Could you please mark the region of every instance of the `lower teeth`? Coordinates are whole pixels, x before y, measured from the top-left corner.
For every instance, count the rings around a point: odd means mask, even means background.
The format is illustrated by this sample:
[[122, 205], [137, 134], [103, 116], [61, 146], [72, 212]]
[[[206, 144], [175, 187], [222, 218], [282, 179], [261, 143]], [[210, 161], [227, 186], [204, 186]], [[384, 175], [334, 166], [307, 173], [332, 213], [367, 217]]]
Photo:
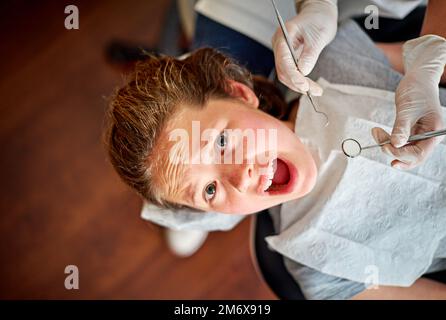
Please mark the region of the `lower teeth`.
[[265, 191], [275, 191], [279, 190], [284, 186], [286, 185], [284, 184], [280, 185], [272, 185]]

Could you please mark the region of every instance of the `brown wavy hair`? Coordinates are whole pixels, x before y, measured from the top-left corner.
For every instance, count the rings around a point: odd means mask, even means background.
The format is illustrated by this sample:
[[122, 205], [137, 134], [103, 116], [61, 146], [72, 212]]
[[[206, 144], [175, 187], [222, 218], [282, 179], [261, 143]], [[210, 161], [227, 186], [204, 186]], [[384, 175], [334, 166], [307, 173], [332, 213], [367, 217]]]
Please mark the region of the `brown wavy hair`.
[[161, 208], [179, 208], [183, 206], [167, 201], [163, 189], [169, 184], [168, 177], [164, 176], [161, 167], [167, 156], [167, 145], [164, 133], [169, 123], [180, 111], [186, 105], [202, 109], [210, 98], [223, 98], [232, 99], [227, 79], [237, 81], [253, 89], [259, 99], [259, 109], [279, 119], [284, 119], [288, 112], [288, 106], [279, 90], [263, 77], [251, 75], [249, 71], [230, 58], [214, 49], [204, 48], [193, 52], [186, 58], [181, 60], [173, 57], [165, 56], [158, 57], [150, 56], [145, 60], [138, 63], [123, 87], [116, 89], [110, 100], [106, 116], [104, 132], [104, 140], [110, 161], [122, 180], [136, 191], [145, 199]]

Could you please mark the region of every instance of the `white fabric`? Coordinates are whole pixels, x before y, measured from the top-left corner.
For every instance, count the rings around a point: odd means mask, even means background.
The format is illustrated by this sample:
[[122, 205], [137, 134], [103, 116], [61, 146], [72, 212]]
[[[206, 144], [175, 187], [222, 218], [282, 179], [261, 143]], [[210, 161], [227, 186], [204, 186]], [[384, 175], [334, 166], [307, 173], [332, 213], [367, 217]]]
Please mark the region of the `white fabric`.
[[[356, 86], [334, 85], [321, 79], [317, 82], [324, 88], [324, 95], [317, 98], [318, 106], [329, 115], [330, 123], [327, 129], [323, 127], [325, 119], [314, 111], [305, 95], [301, 100], [296, 121], [296, 133], [312, 154], [318, 168], [318, 179], [314, 189], [305, 197], [282, 204], [280, 215], [280, 234], [265, 238], [271, 247], [292, 260], [327, 274], [359, 282], [367, 282], [372, 267], [379, 271], [378, 283], [383, 285], [409, 286], [428, 269], [434, 258], [446, 258], [446, 144], [445, 140], [437, 146], [430, 158], [422, 165], [408, 171], [393, 169], [389, 164], [392, 159], [378, 148], [366, 150], [356, 158], [347, 158], [341, 150], [341, 142], [347, 138], [356, 138], [364, 147], [374, 143], [370, 128], [378, 126], [390, 131], [395, 116], [394, 93], [386, 91]], [[442, 116], [446, 119], [445, 109]]]
[[[269, 48], [271, 48], [271, 39], [278, 25], [270, 0], [199, 0], [195, 7], [196, 11], [224, 25], [250, 37]], [[416, 7], [426, 1], [420, 0], [338, 0], [339, 16], [340, 21], [352, 16], [365, 14], [364, 9], [369, 5], [376, 5], [379, 10], [379, 15], [383, 17], [390, 17], [402, 19]], [[284, 20], [287, 21], [296, 15], [294, 0], [275, 0], [278, 8]]]
[[227, 214], [212, 212], [196, 212], [187, 208], [178, 210], [163, 209], [144, 201], [141, 213], [141, 218], [168, 228], [176, 230], [190, 230], [213, 231], [224, 231], [229, 230], [236, 226], [240, 221], [246, 217], [247, 215]]

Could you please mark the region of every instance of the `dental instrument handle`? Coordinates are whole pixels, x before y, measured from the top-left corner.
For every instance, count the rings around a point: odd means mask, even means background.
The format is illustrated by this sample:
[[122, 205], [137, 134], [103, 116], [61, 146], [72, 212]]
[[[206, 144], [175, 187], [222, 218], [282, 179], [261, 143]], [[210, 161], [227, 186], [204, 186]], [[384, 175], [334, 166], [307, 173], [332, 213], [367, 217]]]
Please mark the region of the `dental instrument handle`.
[[421, 140], [433, 137], [444, 135], [446, 135], [446, 129], [442, 129], [440, 130], [439, 130], [423, 133], [411, 136], [408, 140], [409, 142]]
[[[300, 72], [300, 70], [298, 66], [298, 59], [295, 53], [294, 49], [292, 45], [292, 42], [288, 33], [284, 22], [278, 10], [274, 0], [270, 0], [274, 8], [276, 16], [278, 20], [281, 29], [286, 41], [289, 50], [291, 54], [297, 70]], [[324, 115], [326, 119], [325, 127], [329, 124], [329, 120], [327, 114], [324, 113], [317, 110], [314, 99], [313, 98], [309, 91], [308, 91], [304, 94], [306, 94], [310, 101], [315, 112]]]
[[[432, 131], [415, 135], [409, 137], [408, 142], [410, 142], [422, 140], [438, 136], [445, 135], [446, 135], [446, 129], [442, 129], [440, 130]], [[365, 147], [361, 148], [361, 150], [369, 149], [370, 148], [379, 147], [384, 145], [390, 143], [390, 140], [387, 140], [383, 142], [382, 143]]]
[[283, 20], [277, 8], [274, 0], [271, 0], [273, 6], [283, 34], [284, 34], [285, 39], [290, 52], [292, 56], [294, 62], [298, 71], [300, 72], [298, 65], [298, 59], [296, 55], [292, 46], [292, 42], [286, 28]]

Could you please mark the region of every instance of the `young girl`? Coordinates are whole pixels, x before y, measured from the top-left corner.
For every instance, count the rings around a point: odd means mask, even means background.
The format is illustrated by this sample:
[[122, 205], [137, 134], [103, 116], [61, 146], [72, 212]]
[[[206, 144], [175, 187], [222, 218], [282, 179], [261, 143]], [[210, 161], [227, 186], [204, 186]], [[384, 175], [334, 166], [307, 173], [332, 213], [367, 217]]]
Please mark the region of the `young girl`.
[[[200, 49], [182, 61], [168, 56], [160, 59], [152, 58], [139, 64], [131, 81], [117, 92], [111, 104], [109, 130], [107, 137], [111, 161], [121, 177], [151, 203], [168, 208], [179, 208], [185, 206], [205, 211], [250, 214], [305, 195], [314, 185], [316, 178], [316, 169], [312, 157], [293, 132], [297, 101], [290, 112], [279, 91], [266, 81], [259, 78], [252, 79], [248, 72], [225, 56], [212, 49]], [[212, 127], [222, 133], [215, 139], [214, 147], [200, 150], [201, 156], [218, 147], [223, 152], [234, 152], [235, 141], [230, 147], [226, 144], [224, 131], [230, 129], [277, 130], [277, 145], [275, 150], [256, 149], [256, 154], [246, 154], [244, 164], [209, 165], [202, 163], [175, 166], [169, 156], [177, 141], [169, 141], [169, 134], [172, 130], [182, 128], [192, 137], [192, 121], [199, 121], [202, 132]], [[267, 152], [277, 154], [277, 170], [289, 175], [290, 183], [285, 191], [265, 192], [268, 179], [259, 180], [258, 170], [272, 168], [274, 159], [270, 159], [262, 164], [247, 164], [248, 160], [255, 160]], [[215, 176], [221, 177], [218, 182], [213, 181]], [[297, 179], [297, 168], [299, 168], [299, 179]], [[186, 156], [177, 154], [178, 158]], [[265, 146], [271, 144], [267, 140]]]
[[[315, 276], [302, 271], [311, 270], [356, 282], [365, 282], [359, 271], [374, 261], [381, 275], [376, 284], [408, 286], [412, 284], [412, 292], [434, 288], [438, 298], [446, 293], [444, 286], [423, 281], [414, 283], [436, 261], [444, 260], [444, 215], [439, 214], [444, 208], [445, 191], [443, 183], [430, 183], [434, 177], [429, 170], [418, 170], [415, 174], [427, 180], [425, 198], [413, 198], [424, 205], [426, 199], [434, 199], [426, 213], [420, 213], [420, 229], [432, 231], [419, 245], [419, 249], [413, 251], [418, 258], [411, 260], [402, 253], [404, 242], [415, 239], [405, 226], [417, 226], [416, 217], [407, 218], [410, 207], [400, 215], [389, 204], [393, 197], [385, 187], [388, 181], [373, 176], [389, 172], [391, 187], [400, 179], [410, 182], [410, 173], [403, 176], [390, 172], [391, 168], [382, 170], [386, 159], [374, 152], [375, 161], [342, 158], [339, 152], [333, 153], [334, 146], [344, 134], [364, 134], [364, 122], [335, 121], [337, 110], [324, 109], [332, 119], [327, 132], [323, 133], [321, 124], [305, 99], [295, 100], [288, 107], [278, 91], [264, 80], [254, 78], [244, 69], [213, 49], [200, 49], [182, 61], [170, 57], [152, 58], [138, 65], [127, 84], [116, 92], [111, 102], [108, 118], [106, 138], [111, 161], [121, 178], [151, 203], [167, 208], [191, 208], [195, 210], [247, 214], [286, 203], [287, 213], [281, 211], [280, 234], [268, 243], [292, 261], [307, 265], [311, 269], [299, 269], [293, 274], [302, 286], [308, 298], [331, 298], [340, 296], [323, 294], [314, 290]], [[226, 154], [234, 154], [244, 142], [227, 139], [226, 132], [232, 129], [273, 130], [277, 133], [277, 144], [259, 143], [254, 149], [244, 150], [242, 163], [205, 163], [195, 160], [198, 155], [187, 153], [188, 145], [180, 145], [170, 139], [170, 133], [179, 129], [193, 137], [193, 121], [198, 121], [201, 133], [208, 129], [215, 129], [219, 133], [212, 142], [200, 146], [200, 155], [208, 158]], [[349, 224], [350, 214], [348, 210], [337, 216], [329, 213], [340, 204], [329, 193], [340, 195], [338, 184], [354, 190], [359, 185], [347, 185], [349, 174], [359, 174], [362, 179], [361, 194], [386, 192], [386, 197], [377, 198], [381, 216], [385, 226], [379, 225], [379, 232], [372, 228], [373, 214], [367, 216], [355, 210], [365, 209], [357, 203], [367, 203], [366, 197], [358, 198], [356, 203], [347, 200], [354, 214], [359, 213], [353, 224]], [[331, 96], [342, 108], [343, 99], [361, 102], [349, 89], [327, 87], [321, 105], [328, 105]], [[409, 276], [399, 274], [398, 269], [410, 261], [416, 270], [408, 270]], [[446, 171], [446, 167], [433, 161], [431, 167], [439, 175]], [[366, 114], [355, 114], [356, 118], [381, 117], [369, 109]], [[368, 297], [357, 288], [344, 297]], [[384, 297], [393, 287], [381, 287], [378, 291]], [[332, 253], [346, 255], [333, 259]], [[387, 213], [381, 210], [387, 205], [391, 208]], [[359, 165], [372, 166], [361, 171]], [[384, 184], [373, 185], [373, 179]], [[393, 195], [401, 196], [402, 192], [397, 190]], [[333, 240], [334, 247], [324, 241]], [[324, 292], [330, 292], [331, 288], [325, 287]], [[361, 250], [370, 254], [361, 256]], [[173, 159], [186, 160], [179, 163]], [[430, 212], [434, 218], [426, 217]], [[393, 250], [394, 256], [387, 256]]]

